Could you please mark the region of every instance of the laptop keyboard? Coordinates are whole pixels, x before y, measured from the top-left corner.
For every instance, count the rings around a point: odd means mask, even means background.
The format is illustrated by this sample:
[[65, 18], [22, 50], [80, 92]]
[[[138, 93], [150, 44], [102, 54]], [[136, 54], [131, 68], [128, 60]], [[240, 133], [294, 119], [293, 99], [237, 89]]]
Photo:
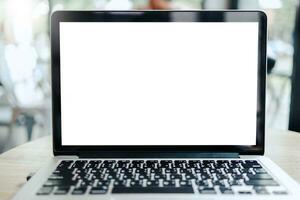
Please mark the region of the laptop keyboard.
[[83, 195], [88, 194], [93, 195], [116, 194], [133, 193], [131, 194], [160, 193], [169, 194], [173, 193], [188, 194], [222, 194], [231, 195], [235, 194], [248, 195], [267, 195], [271, 194], [280, 195], [284, 195], [288, 192], [255, 160], [75, 160], [62, 160], [40, 189], [38, 190], [37, 195]]

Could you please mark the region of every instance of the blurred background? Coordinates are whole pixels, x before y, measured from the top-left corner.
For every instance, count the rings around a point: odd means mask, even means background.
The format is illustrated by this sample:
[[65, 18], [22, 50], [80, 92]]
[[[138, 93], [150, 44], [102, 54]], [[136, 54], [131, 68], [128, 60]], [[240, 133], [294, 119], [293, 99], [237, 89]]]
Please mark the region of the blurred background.
[[296, 62], [294, 47], [299, 48], [296, 44], [297, 32], [299, 21], [296, 13], [299, 6], [299, 0], [175, 0], [50, 0], [0, 0], [0, 7], [0, 153], [10, 149], [15, 146], [51, 133], [51, 125], [50, 57], [49, 20], [52, 11], [66, 9], [79, 10], [136, 9], [198, 9], [202, 10], [211, 9], [262, 9], [268, 14], [268, 49], [267, 82], [266, 129], [271, 130], [289, 130], [300, 131], [297, 127], [297, 112], [290, 113], [297, 105], [297, 95], [290, 91], [296, 91], [294, 85], [298, 82], [292, 78], [298, 73], [294, 68], [300, 64]]

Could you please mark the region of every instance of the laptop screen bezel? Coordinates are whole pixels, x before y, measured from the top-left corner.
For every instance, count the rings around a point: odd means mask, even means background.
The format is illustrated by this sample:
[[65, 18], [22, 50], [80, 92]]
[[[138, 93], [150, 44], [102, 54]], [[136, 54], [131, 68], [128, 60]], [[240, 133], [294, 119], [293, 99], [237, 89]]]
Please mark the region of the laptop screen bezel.
[[[167, 154], [170, 157], [177, 157], [179, 155], [186, 157], [196, 157], [201, 153], [209, 152], [216, 153], [232, 152], [247, 155], [264, 155], [265, 125], [265, 98], [266, 64], [266, 49], [267, 27], [267, 19], [265, 14], [260, 11], [57, 11], [52, 14], [51, 19], [51, 74], [52, 96], [52, 120], [53, 142], [53, 149], [54, 155], [80, 155], [106, 157], [138, 157], [162, 157]], [[61, 132], [61, 99], [60, 76], [60, 49], [59, 26], [59, 22], [152, 22], [167, 22], [166, 20], [170, 14], [187, 15], [198, 15], [198, 20], [194, 23], [201, 22], [258, 22], [259, 26], [258, 37], [258, 52], [257, 107], [256, 130], [256, 145], [168, 145], [164, 146], [160, 145], [154, 145], [148, 146], [136, 145], [132, 146], [128, 145], [117, 146], [113, 145], [108, 146], [80, 145], [62, 145]], [[190, 22], [189, 17], [179, 17], [180, 22]], [[231, 16], [225, 19], [226, 14]], [[172, 22], [176, 22], [172, 18]]]

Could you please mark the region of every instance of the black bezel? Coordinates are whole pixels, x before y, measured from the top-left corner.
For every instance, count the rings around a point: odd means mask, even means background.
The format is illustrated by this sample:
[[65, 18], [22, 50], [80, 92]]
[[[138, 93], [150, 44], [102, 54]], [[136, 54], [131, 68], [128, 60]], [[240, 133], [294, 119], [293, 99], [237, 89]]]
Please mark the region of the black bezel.
[[[51, 19], [51, 52], [52, 66], [51, 70], [52, 92], [53, 147], [54, 155], [80, 155], [102, 157], [193, 157], [197, 157], [199, 153], [208, 152], [233, 152], [241, 154], [264, 155], [265, 121], [265, 95], [266, 59], [267, 18], [263, 12], [259, 11], [192, 11], [57, 11], [52, 14]], [[59, 22], [142, 22], [168, 22], [169, 16], [175, 14], [188, 16], [189, 15], [197, 16], [197, 22], [259, 22], [258, 59], [258, 79], [257, 112], [257, 138], [256, 145], [247, 146], [231, 145], [196, 145], [188, 146], [184, 145], [176, 146], [160, 146], [155, 145], [151, 146], [71, 146], [63, 146], [61, 143], [61, 112], [60, 67], [60, 51], [59, 28]], [[190, 17], [183, 17], [177, 20], [183, 22], [189, 22]]]

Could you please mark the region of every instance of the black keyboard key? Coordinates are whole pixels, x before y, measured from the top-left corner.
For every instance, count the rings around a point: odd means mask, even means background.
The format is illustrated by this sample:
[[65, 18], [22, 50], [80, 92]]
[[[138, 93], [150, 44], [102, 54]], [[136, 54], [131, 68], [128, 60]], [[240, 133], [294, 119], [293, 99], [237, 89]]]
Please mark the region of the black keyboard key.
[[142, 166], [140, 165], [144, 164], [144, 161], [142, 160], [133, 160], [132, 162], [131, 160], [131, 165]]
[[241, 174], [231, 174], [231, 177], [236, 180], [242, 179], [245, 177]]
[[63, 179], [65, 180], [47, 180], [44, 184], [43, 186], [53, 187], [54, 186], [66, 186], [75, 185], [76, 182], [72, 181], [74, 180], [67, 179]]
[[255, 160], [245, 160], [244, 162], [248, 164], [260, 164]]
[[80, 187], [76, 188], [73, 190], [71, 194], [76, 195], [84, 195], [87, 189], [87, 187]]
[[160, 167], [165, 167], [169, 168], [172, 163], [172, 160], [161, 160], [160, 163]]
[[182, 177], [182, 174], [171, 174], [170, 177], [172, 179], [180, 179], [181, 181]]
[[93, 195], [100, 194], [106, 194], [108, 190], [108, 186], [99, 186], [95, 187], [92, 187], [90, 191], [90, 194], [95, 194]]
[[231, 169], [225, 168], [224, 171], [226, 174], [231, 173], [236, 173], [236, 169]]
[[147, 160], [146, 163], [150, 163], [148, 164], [154, 163], [158, 163], [160, 161], [156, 160]]
[[261, 195], [265, 195], [269, 194], [269, 193], [264, 186], [257, 186], [259, 187], [255, 187], [253, 188], [256, 193], [257, 194]]
[[261, 168], [263, 167], [259, 164], [242, 164], [243, 168]]
[[216, 194], [216, 192], [214, 188], [212, 187], [199, 187], [199, 193], [202, 194]]
[[53, 192], [53, 187], [42, 187], [38, 190], [37, 195], [47, 195], [51, 194], [52, 190]]
[[54, 193], [56, 195], [64, 195], [68, 194], [68, 193], [70, 189], [70, 187], [58, 187]]
[[217, 164], [228, 164], [229, 162], [229, 160], [219, 160], [215, 161]]
[[199, 186], [207, 186], [210, 184], [206, 181], [208, 180], [198, 180], [200, 181], [196, 181], [196, 184]]
[[276, 181], [272, 180], [266, 180], [252, 179], [254, 180], [245, 181], [246, 186], [247, 185], [260, 186], [277, 186], [279, 185]]
[[166, 186], [168, 187], [130, 187], [118, 186], [114, 186], [113, 190], [112, 191], [113, 194], [128, 193], [194, 193], [192, 186], [176, 187]]
[[229, 180], [228, 183], [230, 186], [239, 186], [243, 184], [239, 181], [235, 180]]
[[185, 160], [176, 160], [175, 159], [174, 164], [184, 164], [188, 162]]
[[186, 164], [187, 162], [184, 160], [175, 160], [174, 163], [173, 167], [174, 166], [176, 168], [183, 168]]
[[102, 180], [98, 181], [97, 185], [100, 186], [108, 186], [110, 183], [110, 181], [107, 181]]
[[114, 160], [106, 160], [99, 166], [102, 168], [112, 168], [114, 165], [116, 161]]
[[239, 163], [243, 163], [245, 161], [241, 160], [230, 160], [229, 163], [238, 164]]
[[139, 169], [145, 164], [143, 163], [138, 162], [134, 161], [131, 161], [133, 162], [129, 164], [129, 168], [135, 168]]
[[191, 164], [200, 163], [200, 160], [189, 160], [188, 163]]
[[158, 160], [150, 160], [146, 161], [145, 167], [148, 168], [153, 168], [157, 166], [158, 162]]
[[130, 163], [130, 160], [118, 160], [117, 162], [118, 164], [123, 163]]
[[189, 160], [187, 165], [186, 166], [190, 168], [199, 168], [199, 165], [200, 161], [198, 160]]
[[231, 188], [223, 187], [219, 187], [221, 193], [224, 194], [234, 194], [233, 190]]
[[192, 184], [192, 182], [190, 181], [180, 181], [179, 184], [181, 186], [188, 186], [186, 185], [191, 186]]
[[225, 181], [223, 180], [214, 180], [216, 181], [212, 181], [212, 184], [215, 186], [225, 186]]
[[245, 169], [248, 165], [249, 167], [254, 166], [259, 166], [257, 167], [261, 168], [260, 164], [255, 160], [245, 160], [244, 163], [241, 163], [243, 167], [246, 166]]
[[72, 160], [64, 160], [60, 162], [60, 163], [57, 167], [57, 169], [64, 169], [70, 167], [73, 162]]
[[209, 167], [213, 166], [216, 162], [213, 160], [204, 160], [203, 159], [202, 164]]
[[[229, 179], [229, 175], [227, 174], [221, 174], [219, 173], [214, 176], [219, 180], [228, 179]], [[242, 176], [238, 179], [240, 179], [244, 176]]]
[[175, 187], [175, 183], [176, 185], [175, 180], [170, 180], [172, 181], [163, 181], [163, 186], [170, 187], [168, 186]]
[[239, 191], [238, 194], [247, 195], [251, 195], [253, 193], [250, 191], [246, 190], [244, 191]]
[[140, 164], [144, 163], [144, 160], [134, 160], [130, 163], [135, 164]]
[[75, 161], [75, 162], [72, 166], [72, 168], [80, 168], [80, 169], [84, 167], [88, 161], [86, 160], [79, 160]]
[[[147, 183], [147, 187], [159, 187], [159, 181], [155, 180], [157, 181], [148, 181]], [[133, 183], [132, 181], [131, 183]], [[137, 185], [136, 183], [135, 185]], [[142, 184], [141, 183], [141, 185], [142, 185]]]
[[106, 160], [102, 163], [112, 163], [110, 164], [115, 163], [116, 163], [116, 160]]
[[86, 168], [91, 168], [96, 169], [99, 165], [101, 162], [100, 160], [96, 160], [94, 161], [90, 161], [86, 166]]
[[249, 179], [265, 179], [272, 180], [273, 179], [272, 176], [271, 176], [268, 174], [254, 174], [256, 175], [252, 174], [249, 174], [247, 175]]
[[116, 165], [117, 168], [126, 168], [127, 166], [130, 162], [129, 160], [119, 160]]
[[255, 173], [260, 174], [262, 174], [267, 173], [265, 169], [261, 168], [255, 168], [253, 169]]
[[270, 193], [266, 190], [259, 190], [261, 191], [256, 191], [255, 190], [256, 194], [261, 195], [268, 195]]

